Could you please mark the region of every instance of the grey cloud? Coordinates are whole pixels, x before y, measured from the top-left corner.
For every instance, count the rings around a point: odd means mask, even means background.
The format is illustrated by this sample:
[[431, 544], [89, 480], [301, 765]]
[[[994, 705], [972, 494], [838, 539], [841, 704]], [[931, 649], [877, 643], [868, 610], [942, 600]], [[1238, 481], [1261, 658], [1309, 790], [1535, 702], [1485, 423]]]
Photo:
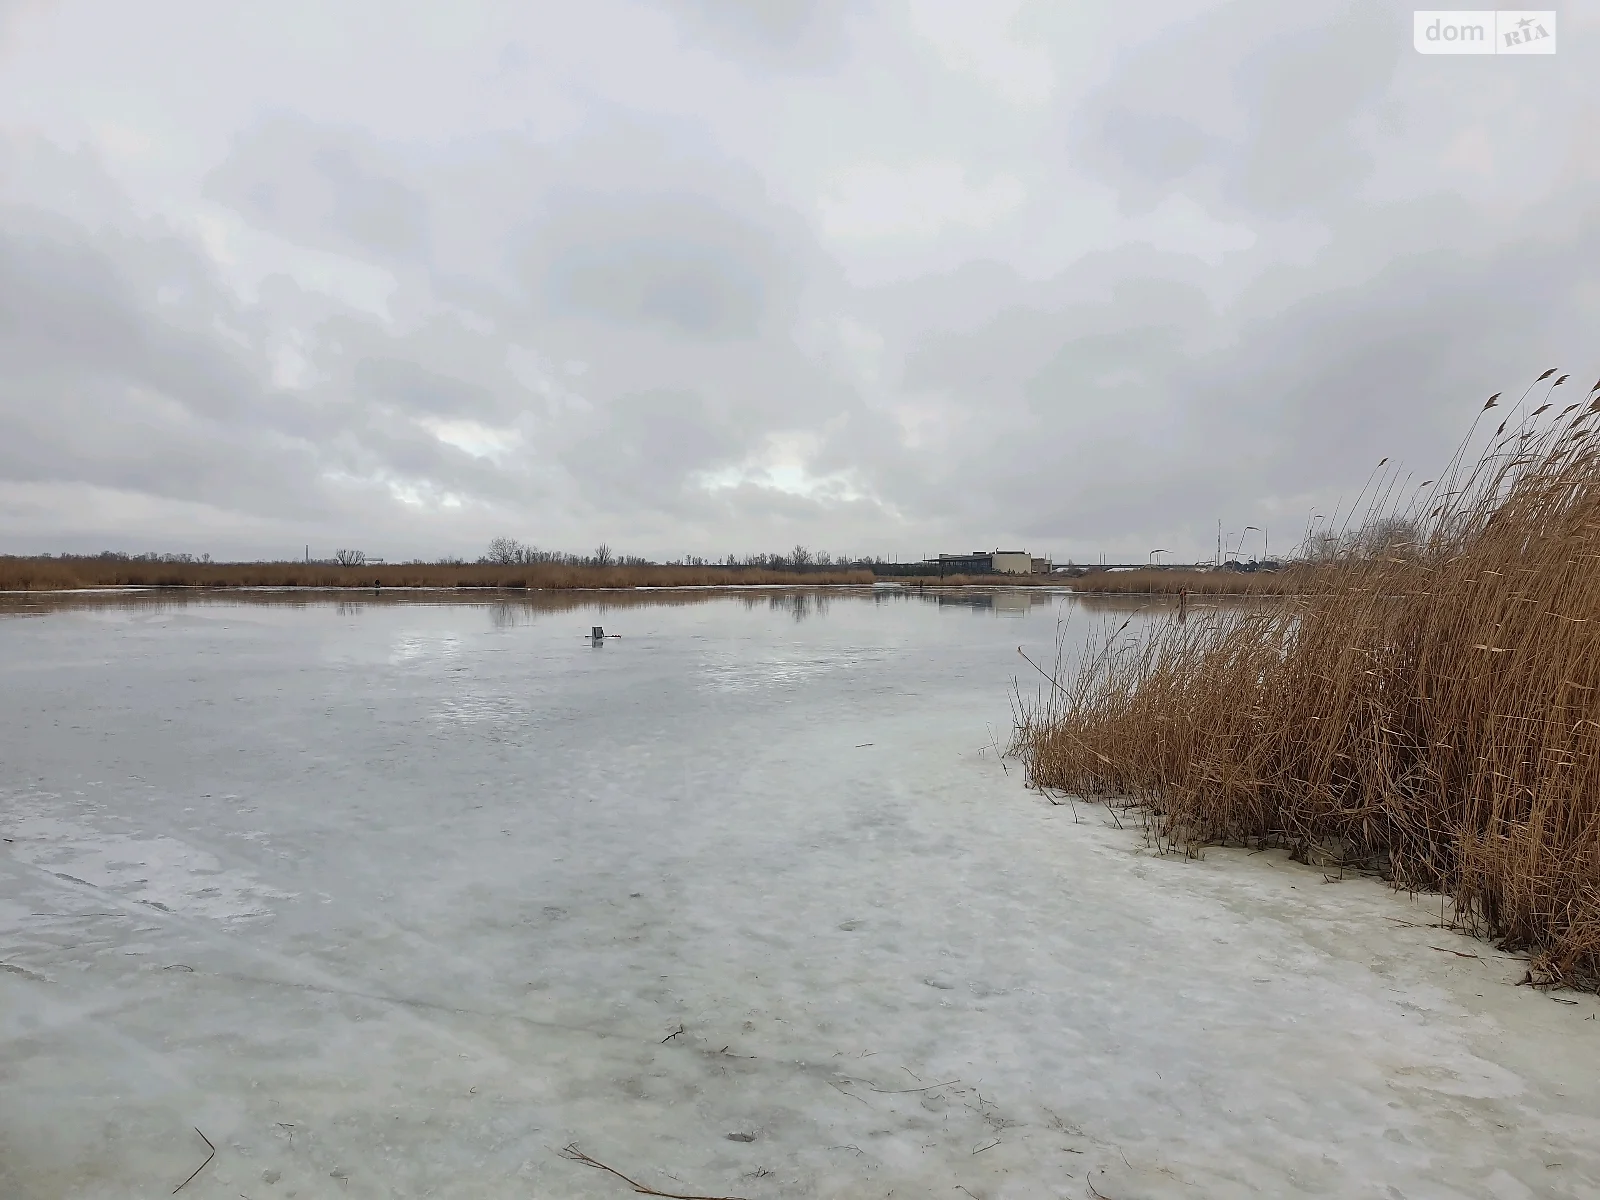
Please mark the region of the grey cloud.
[[[0, 444], [5, 478], [96, 483], [178, 498], [238, 501], [252, 492], [264, 503], [297, 476], [302, 484], [283, 498], [290, 511], [305, 501], [308, 478], [304, 457], [272, 444], [270, 409], [256, 382], [255, 366], [238, 347], [186, 324], [180, 303], [166, 313], [154, 293], [176, 279], [205, 294], [187, 299], [208, 316], [240, 317], [211, 287], [202, 268], [169, 239], [146, 240], [102, 235], [99, 244], [82, 229], [15, 208], [0, 210], [0, 349], [9, 367], [0, 383]], [[147, 277], [134, 277], [130, 269], [142, 259]], [[270, 467], [261, 460], [264, 451], [280, 460]]]
[[1048, 304], [1032, 297], [1000, 310], [985, 325], [962, 336], [943, 331], [918, 338], [905, 364], [904, 381], [914, 389], [953, 385], [975, 391], [994, 385], [1023, 385], [1035, 395], [1045, 395], [1073, 373], [1087, 377], [1105, 371], [1137, 366], [1177, 348], [1165, 346], [1167, 330], [1173, 327], [1194, 329], [1214, 313], [1202, 291], [1179, 281], [1132, 273], [1115, 284], [1109, 297]]
[[601, 509], [627, 511], [640, 506], [670, 510], [684, 507], [686, 481], [690, 473], [718, 465], [738, 447], [721, 427], [702, 397], [692, 393], [657, 391], [619, 397], [610, 404], [605, 421], [579, 441], [563, 458], [588, 497]]
[[0, 218], [0, 329], [12, 375], [29, 371], [56, 377], [121, 379], [166, 395], [197, 416], [209, 419], [248, 420], [248, 399], [257, 389], [256, 364], [217, 337], [208, 326], [219, 319], [235, 324], [244, 319], [193, 254], [169, 237], [143, 238], [104, 234], [97, 241], [80, 229], [42, 214], [10, 208]]
[[[1280, 309], [1271, 284], [1250, 293], [1222, 321], [1231, 334], [1206, 353], [1183, 347], [1209, 327], [1198, 309], [1119, 348], [1096, 339], [1066, 341], [1055, 362], [1029, 377], [1020, 387], [1070, 393], [1081, 401], [1039, 411], [1032, 438], [1013, 445], [1012, 471], [991, 485], [996, 512], [1026, 513], [1018, 532], [1091, 546], [1111, 530], [1145, 530], [1204, 547], [1214, 517], [1259, 523], [1277, 511], [1274, 545], [1282, 551], [1301, 533], [1313, 502], [1328, 510], [1342, 492], [1348, 501], [1379, 459], [1388, 456], [1425, 479], [1468, 425], [1488, 390], [1509, 390], [1545, 366], [1558, 365], [1588, 379], [1597, 364], [1571, 361], [1585, 340], [1582, 297], [1589, 285], [1586, 262], [1600, 252], [1600, 241], [1592, 231], [1582, 243], [1519, 238], [1471, 258], [1449, 250], [1407, 255], [1396, 248], [1392, 264], [1359, 288], [1306, 296]], [[1080, 376], [1065, 390], [1051, 372], [1124, 363], [1131, 377], [1101, 390]], [[987, 348], [981, 341], [964, 352], [980, 359]]]
[[[362, 134], [284, 116], [264, 122], [236, 140], [227, 161], [207, 179], [208, 193], [261, 228], [302, 244], [381, 261], [425, 258], [435, 287], [475, 309], [494, 311], [501, 320], [584, 320], [654, 329], [682, 338], [719, 340], [751, 337], [768, 324], [791, 319], [801, 280], [828, 270], [799, 217], [773, 206], [759, 178], [680, 127], [613, 114], [575, 143], [552, 148], [511, 136], [479, 139], [423, 170], [396, 150]], [[433, 228], [430, 213], [472, 211], [478, 218], [443, 233]], [[498, 278], [521, 289], [520, 300], [492, 282]]]
[[1410, 51], [1388, 5], [1372, 2], [1356, 4], [1325, 26], [1309, 30], [1247, 63], [1241, 93], [1254, 118], [1237, 185], [1245, 203], [1255, 210], [1275, 213], [1325, 205], [1330, 197], [1346, 197], [1358, 191], [1370, 175], [1372, 156], [1361, 143], [1357, 122], [1370, 115], [1387, 90], [1401, 55]]
[[1161, 36], [1140, 51], [1073, 117], [1073, 138], [1084, 159], [1116, 185], [1130, 208], [1148, 208], [1180, 186], [1207, 194], [1220, 208], [1276, 215], [1322, 208], [1359, 190], [1372, 169], [1360, 124], [1387, 91], [1401, 54], [1409, 52], [1393, 9], [1379, 0], [1320, 0], [1288, 6], [1271, 0], [1246, 0], [1217, 7]]
[[[671, 504], [683, 512], [707, 502], [682, 488], [688, 472], [744, 458], [771, 429], [811, 426], [850, 402], [835, 380], [797, 348], [790, 331], [802, 308], [802, 288], [830, 287], [832, 272], [796, 216], [773, 206], [756, 177], [681, 132], [631, 120], [606, 122], [578, 142], [555, 150], [513, 138], [488, 139], [424, 176], [405, 177], [397, 155], [373, 149], [364, 161], [387, 163], [405, 187], [425, 191], [428, 209], [443, 212], [493, 196], [498, 220], [476, 224], [476, 243], [441, 243], [428, 276], [438, 295], [493, 325], [494, 333], [466, 335], [445, 319], [396, 340], [365, 318], [334, 314], [322, 320], [312, 358], [337, 411], [355, 399], [358, 411], [337, 417], [339, 428], [361, 420], [370, 455], [355, 460], [349, 437], [328, 443], [350, 470], [376, 471], [382, 463], [493, 498], [506, 494], [508, 466], [475, 461], [464, 479], [458, 453], [394, 425], [411, 417], [459, 417], [516, 427], [530, 439], [519, 495], [528, 496], [533, 474], [555, 487], [554, 463], [582, 502], [610, 512], [625, 504]], [[272, 143], [293, 144], [280, 159], [313, 163], [343, 136], [305, 123], [278, 124], [272, 137], [237, 146], [230, 169], [244, 179], [270, 170]], [[308, 245], [340, 245], [329, 204], [303, 206], [293, 222], [265, 214]], [[537, 351], [556, 391], [574, 394], [577, 408], [509, 376], [503, 368], [512, 345]], [[491, 280], [508, 269], [518, 288], [497, 287]], [[563, 374], [567, 361], [584, 364], [582, 376]], [[303, 307], [289, 287], [284, 303]]]
[[[471, 548], [496, 531], [578, 548], [601, 540], [650, 553], [765, 548], [796, 542], [889, 553], [1017, 539], [1060, 554], [1210, 546], [1216, 519], [1270, 525], [1280, 549], [1313, 504], [1329, 504], [1387, 454], [1427, 470], [1489, 392], [1553, 364], [1582, 372], [1600, 238], [1600, 174], [1580, 135], [1594, 93], [1580, 60], [1439, 65], [1411, 55], [1392, 10], [1321, 0], [1291, 6], [1251, 0], [1222, 6], [1126, 55], [1076, 119], [1072, 155], [1035, 141], [1026, 117], [992, 137], [930, 121], [900, 130], [917, 149], [1027, 176], [1033, 222], [1066, 221], [1054, 198], [1103, 181], [1135, 210], [1173, 199], [1257, 234], [1256, 245], [1206, 261], [1131, 243], [1089, 252], [1047, 278], [1013, 245], [1014, 264], [977, 260], [874, 289], [849, 285], [839, 258], [706, 128], [588, 103], [581, 131], [552, 142], [497, 132], [420, 145], [284, 114], [249, 128], [209, 179], [210, 195], [288, 242], [378, 264], [396, 281], [389, 316], [352, 310], [291, 261], [243, 299], [181, 220], [147, 222], [101, 171], [93, 150], [12, 154], [0, 163], [0, 483], [112, 487], [308, 531], [338, 528], [410, 553]], [[685, 31], [749, 63], [803, 68], [855, 18], [828, 4], [766, 9], [680, 4]], [[809, 497], [749, 483], [703, 492], [694, 473], [747, 462], [782, 431], [819, 439], [810, 471], [859, 483], [864, 499]], [[1476, 176], [1443, 165], [1442, 152], [1464, 133], [1494, 152]], [[870, 88], [872, 69], [838, 51], [839, 86]], [[503, 436], [511, 450], [475, 453], [436, 434]], [[1511, 150], [1545, 166], [1510, 200]], [[402, 499], [449, 494], [460, 510]], [[26, 499], [0, 516], [18, 528]]]
[[402, 166], [371, 138], [358, 132], [325, 128], [293, 116], [279, 116], [260, 123], [236, 139], [228, 158], [208, 176], [206, 187], [209, 197], [229, 206], [261, 228], [302, 243], [341, 252], [407, 259], [426, 256], [429, 237], [429, 213], [422, 195], [402, 181]]
[[0, 0], [0, 54], [9, 48], [12, 39], [26, 15], [43, 11], [50, 7], [54, 0]]
[[358, 361], [353, 372], [353, 380], [360, 392], [383, 406], [418, 415], [482, 417], [495, 407], [493, 394], [485, 387], [432, 371], [414, 362], [395, 358], [369, 358]]
[[660, 327], [676, 334], [712, 339], [752, 337], [771, 313], [784, 266], [771, 239], [703, 198], [689, 195], [590, 195], [552, 197], [547, 214], [528, 229], [522, 264], [529, 289], [542, 309], [554, 317], [589, 317], [617, 323]]
[[814, 69], [837, 62], [844, 50], [844, 19], [851, 6], [840, 0], [663, 0], [690, 30], [725, 52], [766, 64], [791, 68]]
[[[1600, 244], [1600, 191], [1575, 163], [1562, 187], [1512, 220], [1494, 224], [1460, 197], [1434, 194], [1342, 217], [1312, 263], [1275, 265], [1213, 300], [1214, 268], [1133, 245], [1083, 259], [1056, 277], [1036, 282], [978, 265], [867, 297], [865, 311], [902, 312], [908, 292], [924, 296], [925, 330], [886, 319], [900, 395], [938, 399], [969, 419], [957, 446], [908, 455], [886, 437], [867, 440], [859, 456], [890, 502], [947, 528], [1004, 528], [1048, 549], [1144, 555], [1139, 544], [1209, 547], [1216, 519], [1274, 525], [1273, 546], [1281, 551], [1301, 533], [1311, 506], [1350, 497], [1380, 458], [1389, 456], [1426, 478], [1464, 430], [1485, 395], [1556, 364], [1587, 380], [1599, 364], [1574, 361], [1588, 346], [1584, 321]], [[982, 288], [981, 303], [962, 304], [967, 288]]]
[[[0, 352], [9, 368], [0, 381], [0, 479], [41, 484], [87, 484], [181, 502], [194, 502], [281, 522], [337, 522], [376, 480], [453, 491], [485, 501], [514, 504], [540, 490], [519, 472], [485, 468], [484, 462], [419, 428], [416, 417], [467, 415], [492, 422], [519, 413], [524, 394], [503, 374], [489, 373], [498, 390], [475, 378], [471, 339], [423, 328], [400, 347], [363, 318], [282, 282], [263, 287], [263, 301], [277, 312], [242, 305], [215, 279], [201, 251], [162, 227], [134, 224], [99, 230], [19, 206], [0, 207]], [[268, 382], [267, 333], [287, 315], [310, 328], [306, 354], [328, 381], [308, 391], [278, 389]], [[450, 363], [456, 374], [381, 354], [384, 349]], [[330, 472], [353, 481], [331, 484]]]
[[1121, 183], [1136, 181], [1160, 194], [1185, 179], [1206, 161], [1223, 153], [1224, 143], [1175, 113], [1151, 113], [1109, 104], [1099, 118], [1099, 127], [1095, 132], [1096, 148], [1108, 162]]

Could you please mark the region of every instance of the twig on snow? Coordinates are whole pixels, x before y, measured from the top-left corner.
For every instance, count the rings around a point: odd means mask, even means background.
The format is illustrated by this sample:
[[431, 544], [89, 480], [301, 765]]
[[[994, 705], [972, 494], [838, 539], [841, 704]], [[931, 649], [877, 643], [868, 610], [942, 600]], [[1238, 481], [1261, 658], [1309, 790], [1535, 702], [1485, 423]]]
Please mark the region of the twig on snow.
[[959, 1078], [932, 1085], [909, 1089], [880, 1089], [868, 1084], [869, 1090], [877, 1094], [903, 1094], [924, 1092], [952, 1085], [960, 1082]]
[[194, 1179], [215, 1156], [217, 1150], [212, 1142], [196, 1127], [192, 1127], [197, 1134], [205, 1141], [210, 1151], [207, 1157], [187, 1178], [174, 1188], [172, 1194], [174, 1195]]
[[846, 1090], [844, 1086], [840, 1083], [835, 1081], [829, 1081], [829, 1085], [833, 1087], [842, 1094], [854, 1099], [863, 1104], [871, 1107], [869, 1103], [864, 1099]]
[[667, 1198], [671, 1200], [747, 1200], [743, 1197], [715, 1196], [700, 1194], [672, 1193], [655, 1189], [640, 1183], [617, 1170], [595, 1159], [578, 1149], [576, 1143], [570, 1143], [560, 1151], [561, 1156], [589, 1167], [601, 1170], [614, 1176], [631, 1186], [637, 1194]]

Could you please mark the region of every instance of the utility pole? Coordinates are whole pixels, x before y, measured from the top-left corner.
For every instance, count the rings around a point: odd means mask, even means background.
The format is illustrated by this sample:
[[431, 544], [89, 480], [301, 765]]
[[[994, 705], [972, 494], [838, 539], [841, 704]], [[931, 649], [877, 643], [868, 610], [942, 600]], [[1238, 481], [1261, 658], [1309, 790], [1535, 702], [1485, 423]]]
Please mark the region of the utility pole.
[[1222, 523], [1220, 518], [1217, 523], [1217, 546], [1215, 564], [1216, 569], [1220, 569], [1222, 558]]

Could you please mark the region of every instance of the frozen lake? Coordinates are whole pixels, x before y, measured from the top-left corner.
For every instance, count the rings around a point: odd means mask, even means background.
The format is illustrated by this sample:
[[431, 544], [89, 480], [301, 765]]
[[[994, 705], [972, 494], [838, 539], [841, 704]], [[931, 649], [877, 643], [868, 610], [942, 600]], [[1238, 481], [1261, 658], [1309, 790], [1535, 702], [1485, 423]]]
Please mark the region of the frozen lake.
[[[964, 598], [856, 592], [503, 602], [435, 602], [419, 597], [0, 600], [0, 1195], [10, 1200], [167, 1197], [216, 1148], [184, 1197], [629, 1197], [625, 1181], [562, 1156], [568, 1145], [663, 1193], [723, 1197], [1373, 1197], [1378, 1199], [1600, 1195], [1600, 1004], [1512, 987], [1523, 967], [1486, 945], [1437, 928], [1438, 899], [1398, 897], [1373, 880], [1334, 881], [1273, 854], [1159, 858], [1096, 806], [1052, 807], [994, 754], [1009, 736], [1011, 680], [1035, 691], [1015, 647], [1049, 661], [1062, 599], [1035, 592]], [[592, 624], [622, 637], [592, 646]]]

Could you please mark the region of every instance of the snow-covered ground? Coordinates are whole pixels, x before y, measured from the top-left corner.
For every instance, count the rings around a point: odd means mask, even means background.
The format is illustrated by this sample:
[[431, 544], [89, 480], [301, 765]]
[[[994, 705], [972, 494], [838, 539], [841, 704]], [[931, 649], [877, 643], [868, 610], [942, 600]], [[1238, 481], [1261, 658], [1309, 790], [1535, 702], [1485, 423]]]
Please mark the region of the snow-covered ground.
[[[136, 603], [0, 620], [0, 1089], [0, 1197], [18, 1200], [168, 1196], [216, 1148], [184, 1197], [629, 1197], [626, 1182], [561, 1155], [569, 1144], [662, 1193], [747, 1197], [1375, 1197], [1592, 1197], [1600, 1193], [1600, 1004], [1513, 987], [1523, 968], [1485, 944], [1436, 928], [1438, 900], [1399, 898], [1369, 879], [1336, 882], [1270, 854], [1156, 858], [1098, 807], [1051, 807], [999, 762], [1019, 644], [1050, 657], [1057, 610], [1042, 594], [986, 609], [859, 593], [800, 611], [782, 594], [610, 610], [382, 601]], [[593, 647], [591, 624], [624, 636]]]

